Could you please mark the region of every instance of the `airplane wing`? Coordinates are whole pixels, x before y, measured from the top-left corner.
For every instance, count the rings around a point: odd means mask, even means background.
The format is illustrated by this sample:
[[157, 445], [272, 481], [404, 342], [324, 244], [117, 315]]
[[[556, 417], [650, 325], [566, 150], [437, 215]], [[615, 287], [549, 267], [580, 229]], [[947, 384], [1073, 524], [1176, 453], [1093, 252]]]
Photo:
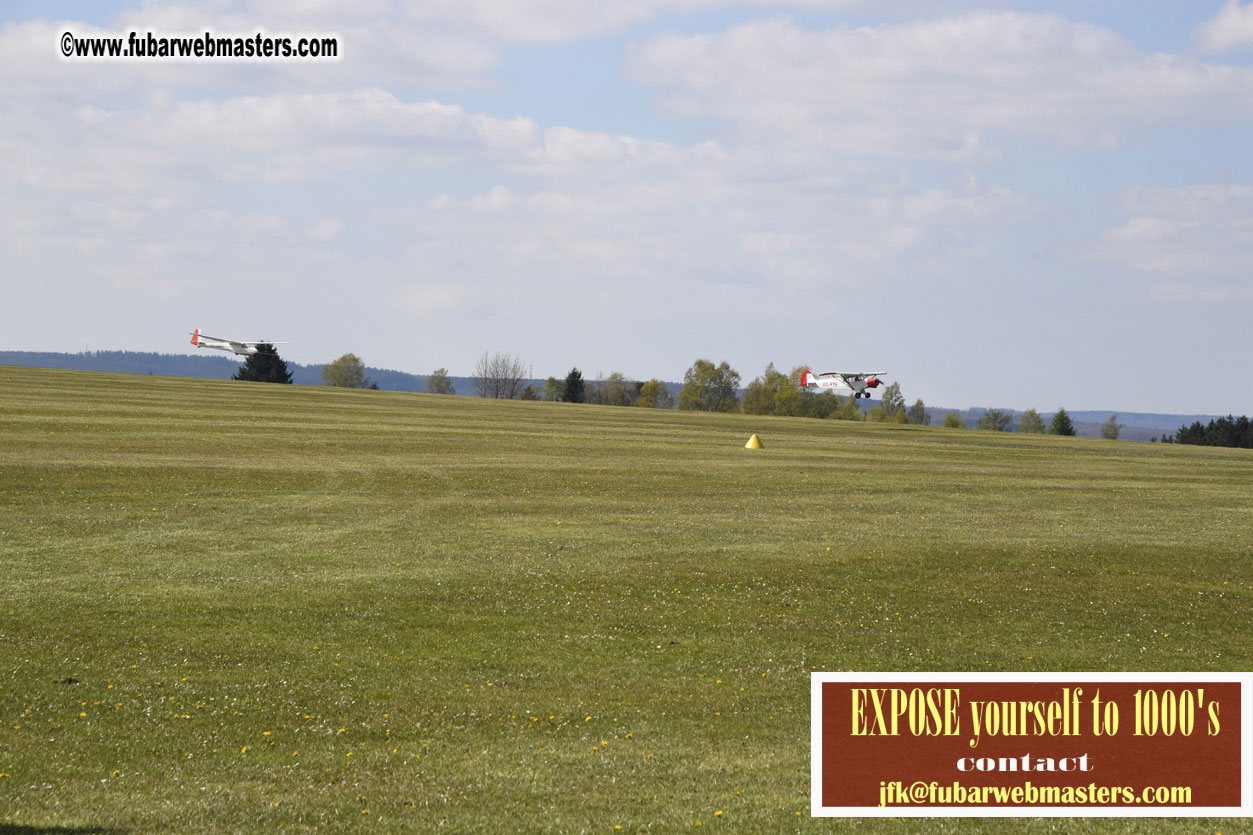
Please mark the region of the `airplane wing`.
[[194, 347], [211, 347], [223, 351], [229, 351], [240, 356], [247, 356], [251, 354], [256, 354], [258, 345], [286, 345], [286, 342], [279, 342], [272, 340], [253, 340], [249, 341], [237, 340], [225, 340], [220, 336], [209, 336], [208, 333], [202, 333], [198, 328], [190, 333]]
[[[803, 374], [801, 380], [801, 388], [807, 388], [817, 386], [821, 388], [847, 390], [859, 393], [866, 388], [877, 388], [881, 382], [878, 378], [883, 376], [884, 372], [822, 372], [816, 374], [807, 370]], [[825, 383], [818, 382], [825, 379]]]
[[[209, 340], [218, 342], [230, 343], [234, 341], [216, 337], [205, 334], [198, 330], [194, 331], [189, 333], [189, 335], [195, 337], [200, 340]], [[233, 343], [237, 345], [241, 343]]]
[[852, 379], [859, 380], [871, 377], [878, 377], [885, 376], [886, 372], [826, 372], [816, 376], [837, 376], [846, 379]]
[[267, 340], [243, 341], [214, 337], [203, 333], [198, 329], [190, 333], [192, 337], [191, 344], [197, 347], [214, 348], [229, 351], [238, 355], [245, 356], [257, 353], [256, 346], [262, 344], [286, 344]]

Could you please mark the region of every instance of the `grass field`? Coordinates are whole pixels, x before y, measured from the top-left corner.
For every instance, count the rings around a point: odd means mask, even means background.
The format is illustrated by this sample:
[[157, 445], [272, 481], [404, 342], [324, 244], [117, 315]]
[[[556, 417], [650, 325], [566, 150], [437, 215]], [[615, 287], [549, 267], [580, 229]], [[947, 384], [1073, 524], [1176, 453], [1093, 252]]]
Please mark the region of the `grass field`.
[[[11, 368], [0, 372], [0, 831], [268, 831], [273, 829], [671, 831], [724, 826], [740, 831], [1241, 832], [1247, 820], [814, 820], [809, 818], [809, 672], [814, 671], [1245, 671], [1253, 668], [1253, 457], [1246, 451], [889, 426]], [[766, 449], [742, 448], [755, 431]]]

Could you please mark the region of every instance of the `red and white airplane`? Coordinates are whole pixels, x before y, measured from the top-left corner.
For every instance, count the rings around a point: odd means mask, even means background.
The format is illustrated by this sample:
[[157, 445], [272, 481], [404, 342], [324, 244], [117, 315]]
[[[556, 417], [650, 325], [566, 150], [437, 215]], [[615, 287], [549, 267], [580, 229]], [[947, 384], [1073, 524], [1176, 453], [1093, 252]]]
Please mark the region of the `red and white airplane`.
[[221, 349], [245, 356], [257, 353], [257, 346], [263, 344], [286, 344], [281, 342], [275, 342], [268, 340], [238, 341], [213, 337], [205, 335], [198, 328], [189, 334], [193, 337], [190, 342], [193, 346]]
[[866, 389], [875, 389], [881, 385], [884, 372], [825, 372], [817, 374], [805, 369], [801, 379], [801, 387], [808, 390], [823, 391], [832, 391], [838, 394], [848, 392], [855, 398], [859, 397], [870, 398], [871, 392]]

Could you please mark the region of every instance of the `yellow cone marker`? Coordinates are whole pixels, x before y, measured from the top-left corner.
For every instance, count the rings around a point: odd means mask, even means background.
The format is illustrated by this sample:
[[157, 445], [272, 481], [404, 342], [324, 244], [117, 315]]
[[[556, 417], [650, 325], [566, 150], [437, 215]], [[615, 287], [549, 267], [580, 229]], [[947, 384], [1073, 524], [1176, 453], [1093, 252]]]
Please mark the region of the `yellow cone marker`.
[[759, 449], [763, 448], [762, 444], [757, 434], [753, 434], [749, 440], [745, 445], [745, 448], [750, 449]]

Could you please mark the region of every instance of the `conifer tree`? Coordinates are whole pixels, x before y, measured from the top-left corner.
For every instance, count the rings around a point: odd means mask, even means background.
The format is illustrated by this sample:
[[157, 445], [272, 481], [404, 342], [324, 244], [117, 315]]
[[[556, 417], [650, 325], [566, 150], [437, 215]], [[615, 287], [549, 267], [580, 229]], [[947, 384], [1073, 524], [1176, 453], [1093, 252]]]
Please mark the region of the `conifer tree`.
[[578, 403], [582, 403], [584, 399], [585, 384], [581, 372], [577, 367], [573, 367], [566, 377], [564, 385], [563, 398], [565, 402]]
[[1066, 412], [1064, 408], [1059, 408], [1058, 412], [1054, 415], [1048, 430], [1048, 434], [1064, 436], [1075, 436], [1076, 432], [1072, 420]]
[[274, 346], [268, 343], [260, 343], [256, 346], [256, 353], [248, 355], [232, 379], [250, 381], [290, 384], [292, 380], [292, 374], [288, 371], [286, 362], [279, 356]]

